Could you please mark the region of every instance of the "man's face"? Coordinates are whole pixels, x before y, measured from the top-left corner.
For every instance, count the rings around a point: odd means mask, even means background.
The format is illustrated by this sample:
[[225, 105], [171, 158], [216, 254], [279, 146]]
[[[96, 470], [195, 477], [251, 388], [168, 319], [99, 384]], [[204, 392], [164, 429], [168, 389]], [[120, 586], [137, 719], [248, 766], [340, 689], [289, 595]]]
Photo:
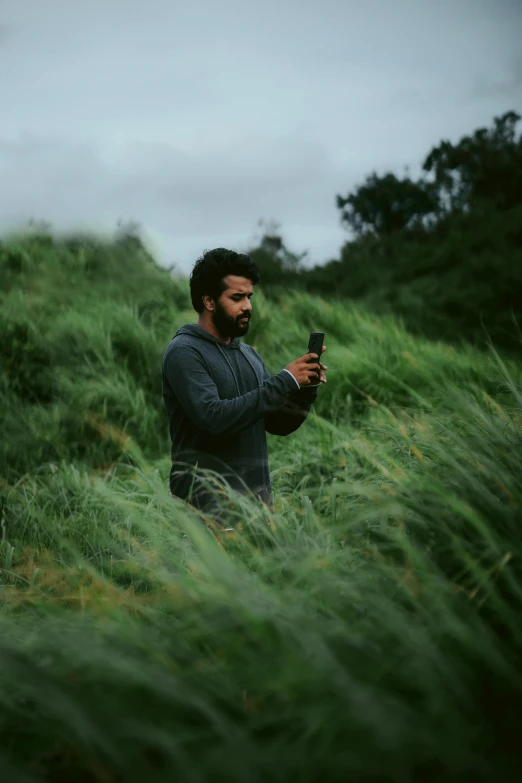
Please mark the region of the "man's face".
[[253, 296], [253, 284], [248, 278], [232, 275], [228, 275], [223, 282], [227, 286], [216, 303], [216, 308], [213, 314], [213, 321], [216, 328], [222, 336], [232, 338], [242, 336], [248, 332], [250, 318], [252, 311], [251, 297]]

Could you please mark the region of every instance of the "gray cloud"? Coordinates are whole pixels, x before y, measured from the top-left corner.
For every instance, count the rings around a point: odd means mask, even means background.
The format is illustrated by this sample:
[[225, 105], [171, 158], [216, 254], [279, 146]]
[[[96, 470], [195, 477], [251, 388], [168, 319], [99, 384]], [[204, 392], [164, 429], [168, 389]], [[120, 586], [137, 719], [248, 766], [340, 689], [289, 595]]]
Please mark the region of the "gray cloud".
[[473, 96], [482, 99], [497, 98], [501, 97], [510, 101], [514, 107], [521, 107], [522, 103], [522, 57], [519, 57], [507, 71], [504, 75], [496, 78], [492, 78], [483, 72], [477, 75], [474, 80], [472, 92]]
[[[32, 218], [45, 218], [58, 228], [89, 225], [88, 215], [104, 216], [96, 225], [109, 229], [119, 218], [139, 220], [162, 245], [170, 235], [169, 249], [190, 247], [192, 255], [200, 241], [223, 234], [243, 243], [250, 235], [260, 217], [274, 217], [304, 237], [319, 237], [321, 233], [309, 229], [316, 223], [325, 223], [324, 235], [337, 228], [334, 201], [335, 191], [351, 178], [349, 171], [339, 177], [324, 147], [299, 137], [272, 138], [259, 134], [255, 137], [239, 139], [232, 145], [221, 145], [213, 149], [188, 152], [165, 143], [135, 143], [127, 145], [116, 157], [105, 159], [96, 145], [27, 136], [17, 142], [0, 142], [0, 163], [3, 179], [12, 184], [0, 202], [0, 225], [5, 228]], [[183, 266], [190, 260], [177, 258]]]
[[297, 251], [310, 250], [310, 261], [321, 262], [336, 254], [345, 237], [335, 205], [335, 193], [345, 193], [372, 171], [401, 170], [409, 164], [413, 174], [431, 147], [443, 137], [456, 139], [520, 103], [521, 64], [518, 58], [521, 8], [508, 0], [420, 3], [416, 0], [352, 0], [264, 0], [195, 0], [189, 5], [162, 0], [92, 0], [83, 11], [69, 0], [3, 0], [0, 23], [17, 34], [0, 39], [0, 103], [3, 113], [0, 135], [0, 229], [34, 218], [48, 220], [58, 228], [89, 227], [111, 231], [119, 218], [141, 222], [164, 264], [176, 262], [186, 270], [203, 248], [215, 245], [245, 246], [260, 218], [279, 220], [289, 244]]

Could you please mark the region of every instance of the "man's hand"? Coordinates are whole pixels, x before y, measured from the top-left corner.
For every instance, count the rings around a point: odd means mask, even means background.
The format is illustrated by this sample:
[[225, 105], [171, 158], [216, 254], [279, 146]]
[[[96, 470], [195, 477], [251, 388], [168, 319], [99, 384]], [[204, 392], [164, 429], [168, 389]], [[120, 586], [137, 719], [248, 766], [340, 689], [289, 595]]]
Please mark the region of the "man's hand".
[[[301, 387], [327, 382], [325, 373], [327, 366], [319, 362], [313, 361], [319, 358], [317, 354], [309, 353], [291, 363], [285, 368], [294, 376]], [[322, 352], [326, 351], [326, 346], [323, 346]]]

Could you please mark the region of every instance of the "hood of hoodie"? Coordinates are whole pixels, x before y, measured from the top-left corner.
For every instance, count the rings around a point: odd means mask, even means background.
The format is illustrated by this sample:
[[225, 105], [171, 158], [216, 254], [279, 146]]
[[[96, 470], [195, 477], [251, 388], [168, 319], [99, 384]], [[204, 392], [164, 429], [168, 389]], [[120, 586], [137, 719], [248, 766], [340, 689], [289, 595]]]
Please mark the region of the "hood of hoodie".
[[182, 334], [186, 334], [218, 344], [220, 348], [237, 350], [240, 346], [240, 341], [238, 337], [233, 338], [230, 343], [226, 343], [208, 332], [207, 330], [197, 324], [186, 324], [178, 329], [174, 337]]

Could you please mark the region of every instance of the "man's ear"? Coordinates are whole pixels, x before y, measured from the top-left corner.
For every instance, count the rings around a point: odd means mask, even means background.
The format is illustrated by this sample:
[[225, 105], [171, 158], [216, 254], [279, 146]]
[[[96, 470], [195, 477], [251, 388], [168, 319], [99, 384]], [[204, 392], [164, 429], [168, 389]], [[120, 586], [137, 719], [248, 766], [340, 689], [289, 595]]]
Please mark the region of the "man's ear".
[[208, 296], [203, 296], [202, 298], [205, 309], [212, 311], [215, 309], [215, 304], [213, 298]]

